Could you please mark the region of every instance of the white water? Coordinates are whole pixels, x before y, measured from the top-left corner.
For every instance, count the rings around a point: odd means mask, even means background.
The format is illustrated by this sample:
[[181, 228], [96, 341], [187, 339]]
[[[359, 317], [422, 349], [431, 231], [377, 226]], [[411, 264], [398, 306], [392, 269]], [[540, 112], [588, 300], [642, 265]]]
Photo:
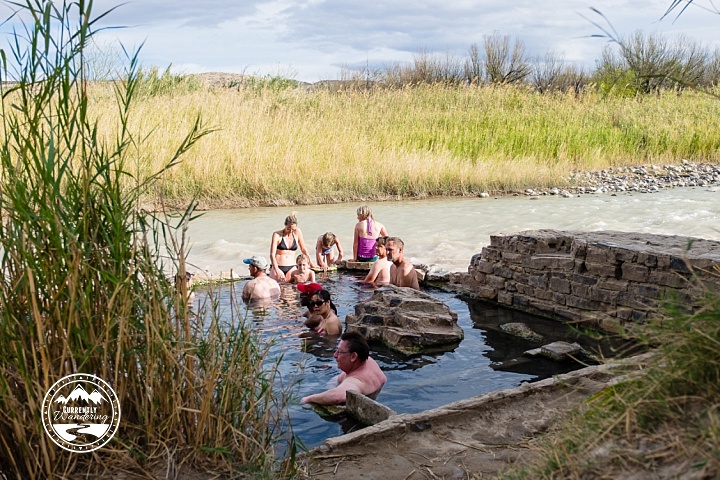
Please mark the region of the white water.
[[[545, 196], [534, 199], [525, 196], [493, 198], [445, 198], [391, 202], [369, 202], [375, 219], [385, 224], [390, 234], [402, 238], [405, 244], [405, 255], [415, 263], [435, 265], [442, 271], [466, 271], [472, 256], [490, 243], [490, 235], [536, 229], [552, 229], [586, 231], [610, 230], [679, 235], [720, 240], [720, 190], [697, 187], [672, 189], [649, 194], [599, 194], [568, 198]], [[213, 276], [226, 275], [232, 270], [235, 275], [245, 276], [249, 273], [242, 260], [253, 255], [269, 256], [271, 233], [282, 228], [284, 219], [291, 211], [295, 211], [309, 251], [313, 257], [316, 238], [327, 231], [332, 231], [339, 237], [347, 259], [352, 256], [352, 234], [356, 219], [356, 209], [362, 202], [354, 203], [310, 206], [276, 207], [208, 211], [190, 224], [189, 235], [191, 246], [188, 270]]]

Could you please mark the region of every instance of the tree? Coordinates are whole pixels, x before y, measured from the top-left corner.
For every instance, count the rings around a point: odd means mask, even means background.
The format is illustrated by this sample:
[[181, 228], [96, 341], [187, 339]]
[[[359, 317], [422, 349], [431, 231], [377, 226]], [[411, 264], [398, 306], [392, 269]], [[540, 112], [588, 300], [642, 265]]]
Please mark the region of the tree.
[[485, 51], [485, 71], [486, 79], [491, 83], [516, 83], [522, 81], [530, 74], [531, 70], [530, 66], [525, 56], [525, 48], [523, 42], [516, 39], [511, 48], [510, 35], [501, 36], [497, 33], [491, 36], [486, 36], [484, 45]]

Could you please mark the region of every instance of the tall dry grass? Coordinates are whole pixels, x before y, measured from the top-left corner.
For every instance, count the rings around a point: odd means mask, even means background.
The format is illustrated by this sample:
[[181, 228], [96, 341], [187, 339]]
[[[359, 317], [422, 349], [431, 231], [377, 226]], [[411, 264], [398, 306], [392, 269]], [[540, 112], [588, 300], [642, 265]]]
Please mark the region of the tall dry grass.
[[[720, 152], [720, 106], [701, 94], [687, 92], [680, 96], [670, 93], [633, 99], [603, 96], [599, 94], [539, 94], [522, 88], [504, 87], [469, 88], [428, 85], [411, 88], [332, 92], [326, 89], [215, 89], [145, 97], [138, 106], [139, 114], [131, 127], [152, 135], [147, 154], [137, 156], [137, 167], [148, 172], [158, 168], [158, 160], [171, 153], [179, 131], [185, 131], [198, 113], [219, 131], [200, 141], [181, 167], [165, 175], [161, 191], [171, 199], [197, 197], [205, 201], [230, 204], [335, 201], [371, 197], [475, 194], [481, 191], [510, 191], [532, 186], [562, 186], [571, 171], [648, 163], [675, 163], [682, 159], [716, 162]], [[114, 131], [112, 102], [104, 86], [92, 90], [93, 103], [100, 113], [101, 128], [107, 135]]]
[[[167, 141], [167, 151], [154, 153], [152, 165], [136, 165], [147, 148], [131, 128], [139, 79], [136, 57], [132, 58], [125, 80], [115, 90], [117, 134], [108, 140], [98, 136], [93, 107], [88, 104], [82, 54], [93, 31], [92, 2], [29, 1], [17, 5], [30, 20], [10, 51], [1, 56], [16, 65], [20, 77], [14, 85], [1, 84], [0, 189], [0, 407], [0, 478], [70, 478], [79, 476], [155, 475], [173, 479], [185, 469], [210, 470], [232, 476], [247, 472], [272, 479], [292, 474], [292, 461], [279, 466], [275, 454], [276, 441], [286, 432], [285, 415], [289, 392], [280, 381], [268, 342], [261, 341], [234, 302], [230, 313], [219, 312], [212, 292], [207, 303], [190, 310], [185, 281], [176, 286], [167, 277], [169, 270], [185, 279], [186, 230], [195, 206], [190, 205], [181, 216], [143, 211], [139, 204], [144, 194], [209, 132], [195, 115]], [[109, 443], [93, 452], [75, 453], [60, 449], [44, 431], [40, 409], [47, 390], [62, 377], [79, 373], [98, 375], [116, 391], [122, 412], [118, 431]], [[3, 78], [11, 67], [2, 62]]]

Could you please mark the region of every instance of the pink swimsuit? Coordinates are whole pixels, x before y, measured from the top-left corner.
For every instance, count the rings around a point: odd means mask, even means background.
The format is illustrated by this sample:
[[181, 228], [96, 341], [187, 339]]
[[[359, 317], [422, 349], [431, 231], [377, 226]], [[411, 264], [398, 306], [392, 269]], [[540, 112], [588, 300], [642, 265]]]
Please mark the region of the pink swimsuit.
[[[370, 238], [358, 237], [358, 250], [357, 254], [358, 260], [362, 259], [367, 260], [373, 259], [376, 255], [376, 237]], [[367, 220], [367, 231], [368, 235], [373, 235], [372, 228], [372, 223], [369, 217]]]

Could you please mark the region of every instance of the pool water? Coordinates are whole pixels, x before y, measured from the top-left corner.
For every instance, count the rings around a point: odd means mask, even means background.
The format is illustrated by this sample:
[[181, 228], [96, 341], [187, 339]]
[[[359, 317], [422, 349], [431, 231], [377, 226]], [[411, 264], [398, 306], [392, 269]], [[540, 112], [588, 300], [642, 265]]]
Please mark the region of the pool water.
[[[464, 340], [455, 348], [445, 352], [407, 357], [380, 345], [371, 345], [371, 354], [389, 378], [376, 400], [399, 413], [415, 413], [469, 397], [516, 386], [580, 368], [585, 365], [573, 361], [557, 362], [542, 358], [524, 356], [523, 352], [557, 340], [580, 343], [586, 350], [605, 357], [615, 356], [620, 343], [607, 340], [597, 341], [558, 322], [503, 308], [491, 303], [463, 297], [434, 288], [426, 288], [426, 292], [443, 302], [458, 314], [458, 323], [464, 332]], [[282, 356], [280, 370], [284, 379], [295, 378], [299, 383], [296, 389], [297, 396], [290, 408], [290, 418], [293, 432], [306, 448], [317, 446], [327, 439], [363, 426], [346, 416], [322, 417], [313, 410], [299, 403], [300, 397], [326, 390], [339, 372], [332, 356], [339, 339], [329, 339], [310, 332], [303, 325], [305, 307], [300, 306], [298, 293], [294, 285], [282, 285], [282, 295], [272, 307], [247, 312], [254, 326], [264, 338], [275, 340], [271, 355]], [[318, 276], [318, 282], [331, 293], [341, 322], [354, 310], [354, 306], [372, 296], [374, 288], [357, 282], [363, 275], [342, 272]], [[523, 322], [543, 337], [542, 341], [529, 341], [509, 334], [500, 329], [500, 325], [510, 322]], [[246, 280], [213, 288], [222, 308], [233, 297], [238, 299]], [[200, 301], [206, 291], [200, 288], [196, 290], [196, 301]]]

